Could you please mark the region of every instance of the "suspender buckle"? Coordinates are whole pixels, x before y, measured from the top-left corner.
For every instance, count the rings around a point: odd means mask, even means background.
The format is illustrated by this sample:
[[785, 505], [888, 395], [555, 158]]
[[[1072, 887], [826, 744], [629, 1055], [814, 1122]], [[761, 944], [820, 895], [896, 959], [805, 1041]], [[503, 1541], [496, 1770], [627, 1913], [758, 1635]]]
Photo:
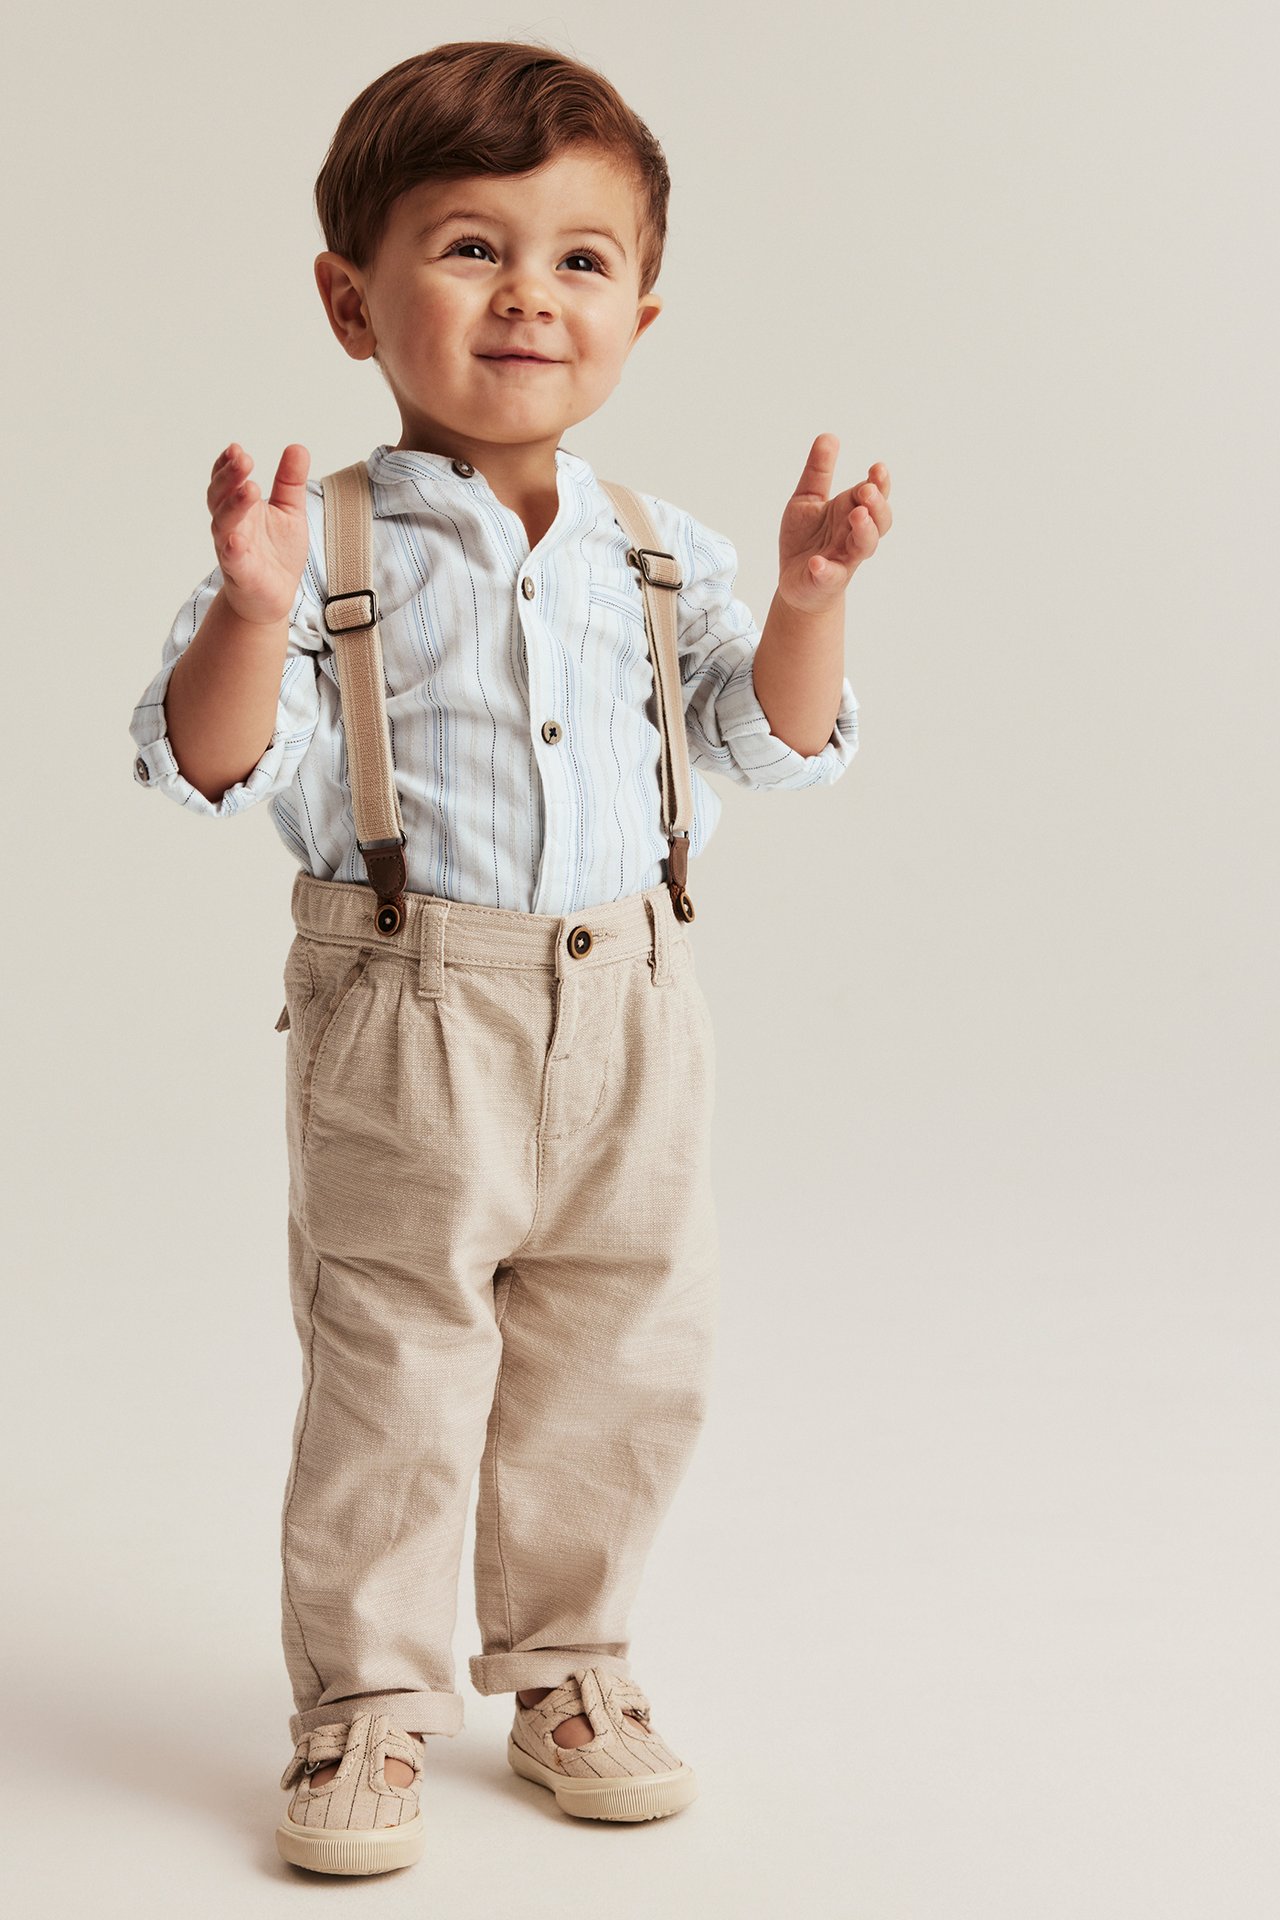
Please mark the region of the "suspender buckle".
[[[376, 591], [370, 587], [328, 595], [323, 602], [323, 615], [326, 631], [332, 635], [361, 631], [376, 626], [379, 618]], [[368, 609], [368, 619], [341, 617], [337, 625], [330, 623], [328, 608], [342, 601], [367, 601]]]
[[[626, 562], [640, 572], [648, 583], [672, 590], [679, 590], [683, 584], [678, 561], [673, 554], [661, 550], [632, 547], [626, 554]], [[668, 563], [656, 569], [651, 566], [652, 561]]]

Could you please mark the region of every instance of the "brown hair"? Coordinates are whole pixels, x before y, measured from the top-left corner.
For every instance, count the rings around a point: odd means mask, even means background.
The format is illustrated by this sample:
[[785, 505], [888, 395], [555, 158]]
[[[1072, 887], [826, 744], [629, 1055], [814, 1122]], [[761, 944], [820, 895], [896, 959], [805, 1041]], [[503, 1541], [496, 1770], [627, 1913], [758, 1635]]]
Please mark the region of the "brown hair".
[[315, 206], [327, 245], [365, 272], [373, 261], [394, 200], [418, 183], [485, 173], [514, 174], [532, 170], [572, 146], [600, 147], [633, 183], [638, 197], [640, 293], [648, 293], [657, 279], [665, 244], [670, 177], [664, 154], [655, 137], [602, 74], [554, 50], [531, 42], [462, 41], [444, 44], [405, 59], [366, 86], [344, 111], [315, 184]]

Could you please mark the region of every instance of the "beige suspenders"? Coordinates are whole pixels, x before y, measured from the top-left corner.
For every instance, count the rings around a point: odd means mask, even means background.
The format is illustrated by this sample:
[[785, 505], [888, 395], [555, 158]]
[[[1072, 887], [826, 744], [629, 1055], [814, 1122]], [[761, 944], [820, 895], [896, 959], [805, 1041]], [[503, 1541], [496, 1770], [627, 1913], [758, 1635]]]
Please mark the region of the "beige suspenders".
[[[373, 916], [377, 931], [390, 937], [403, 924], [406, 879], [405, 840], [395, 783], [384, 691], [384, 674], [376, 593], [371, 584], [372, 494], [367, 465], [358, 461], [322, 479], [327, 596], [323, 608], [326, 631], [333, 637], [357, 839], [377, 900]], [[633, 491], [617, 483], [601, 482], [615, 509], [615, 517], [631, 544], [626, 559], [639, 573], [659, 715], [662, 819], [669, 846], [667, 884], [677, 918], [689, 922], [696, 916], [686, 888], [693, 797], [678, 659], [675, 593], [682, 585], [677, 558], [652, 544], [657, 534], [646, 506]]]

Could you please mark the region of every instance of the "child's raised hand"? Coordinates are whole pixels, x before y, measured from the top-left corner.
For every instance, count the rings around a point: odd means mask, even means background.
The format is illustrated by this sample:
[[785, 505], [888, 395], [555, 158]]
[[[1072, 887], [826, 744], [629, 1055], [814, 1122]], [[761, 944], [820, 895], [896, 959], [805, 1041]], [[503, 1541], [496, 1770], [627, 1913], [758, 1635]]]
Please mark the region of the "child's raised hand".
[[844, 591], [857, 567], [875, 551], [880, 537], [893, 523], [888, 501], [891, 477], [883, 462], [872, 464], [867, 479], [831, 498], [829, 493], [840, 443], [832, 432], [817, 435], [799, 482], [784, 511], [779, 542], [779, 593], [785, 603], [800, 612], [819, 612], [834, 603]]
[[224, 578], [227, 603], [242, 621], [273, 626], [290, 614], [306, 561], [308, 548], [306, 497], [309, 453], [305, 446], [292, 442], [282, 452], [270, 499], [264, 500], [255, 482], [248, 478], [253, 462], [235, 442], [215, 462], [207, 495], [215, 553]]

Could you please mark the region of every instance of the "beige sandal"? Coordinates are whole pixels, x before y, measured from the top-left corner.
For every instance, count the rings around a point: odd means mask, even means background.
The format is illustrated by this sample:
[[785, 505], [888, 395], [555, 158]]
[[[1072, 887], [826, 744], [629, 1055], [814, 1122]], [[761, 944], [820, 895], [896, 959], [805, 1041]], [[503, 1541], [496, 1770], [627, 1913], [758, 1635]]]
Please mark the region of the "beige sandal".
[[[315, 1871], [348, 1875], [376, 1873], [416, 1863], [425, 1848], [425, 1824], [418, 1800], [422, 1774], [422, 1743], [393, 1724], [386, 1713], [365, 1714], [346, 1722], [327, 1723], [303, 1733], [280, 1780], [281, 1788], [297, 1787], [276, 1833], [277, 1849], [284, 1860]], [[413, 1766], [414, 1780], [406, 1787], [391, 1786], [384, 1773], [384, 1760], [392, 1756]], [[321, 1766], [339, 1761], [338, 1773], [319, 1787], [311, 1786], [311, 1777]]]
[[[648, 1725], [649, 1701], [638, 1686], [628, 1678], [598, 1667], [580, 1668], [533, 1706], [525, 1707], [516, 1695], [514, 1724], [508, 1742], [508, 1762], [520, 1776], [553, 1790], [559, 1808], [577, 1817], [637, 1821], [673, 1814], [697, 1797], [696, 1775]], [[553, 1739], [552, 1728], [578, 1713], [587, 1715], [594, 1738], [578, 1747], [560, 1747]]]

